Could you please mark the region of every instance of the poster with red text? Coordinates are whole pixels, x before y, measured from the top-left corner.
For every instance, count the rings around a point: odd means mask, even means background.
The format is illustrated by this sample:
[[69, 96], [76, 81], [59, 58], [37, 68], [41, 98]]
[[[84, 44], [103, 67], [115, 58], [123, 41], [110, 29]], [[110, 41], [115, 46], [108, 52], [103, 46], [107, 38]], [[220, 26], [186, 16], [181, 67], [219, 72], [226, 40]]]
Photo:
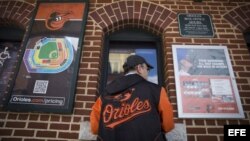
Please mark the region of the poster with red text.
[[178, 114], [180, 118], [244, 118], [244, 115], [238, 91], [227, 48], [226, 46], [212, 46], [190, 45], [172, 45], [173, 53], [174, 64], [174, 68], [176, 84], [177, 99], [178, 109]]

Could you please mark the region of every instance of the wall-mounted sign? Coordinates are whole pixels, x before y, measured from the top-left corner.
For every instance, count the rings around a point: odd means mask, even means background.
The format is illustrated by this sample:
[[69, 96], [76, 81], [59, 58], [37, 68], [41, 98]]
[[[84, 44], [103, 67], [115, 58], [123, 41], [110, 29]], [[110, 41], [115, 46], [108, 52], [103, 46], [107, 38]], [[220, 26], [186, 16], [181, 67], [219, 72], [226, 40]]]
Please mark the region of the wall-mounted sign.
[[86, 23], [88, 6], [87, 2], [78, 0], [72, 1], [73, 0], [64, 1], [38, 1], [35, 14], [32, 19], [32, 23], [30, 27], [28, 36], [25, 41], [25, 47], [23, 53], [23, 57], [19, 65], [19, 69], [16, 75], [16, 79], [12, 85], [12, 94], [9, 101], [8, 109], [18, 111], [38, 111], [60, 113], [68, 113], [72, 112], [75, 92], [75, 88], [78, 69], [81, 52], [81, 46], [85, 24]]
[[0, 42], [0, 109], [5, 106], [8, 101], [8, 83], [12, 73], [15, 63], [17, 57], [17, 53], [19, 49], [20, 45], [20, 42], [18, 42], [2, 41], [4, 42]]
[[174, 66], [176, 85], [178, 108], [178, 114], [180, 118], [244, 118], [244, 114], [237, 87], [228, 52], [226, 46], [210, 46], [188, 45], [173, 45], [172, 48], [173, 50]]
[[214, 32], [212, 22], [210, 16], [206, 14], [191, 14], [181, 13], [179, 14], [178, 15], [178, 21], [179, 25], [180, 35], [184, 37], [212, 37], [214, 36]]

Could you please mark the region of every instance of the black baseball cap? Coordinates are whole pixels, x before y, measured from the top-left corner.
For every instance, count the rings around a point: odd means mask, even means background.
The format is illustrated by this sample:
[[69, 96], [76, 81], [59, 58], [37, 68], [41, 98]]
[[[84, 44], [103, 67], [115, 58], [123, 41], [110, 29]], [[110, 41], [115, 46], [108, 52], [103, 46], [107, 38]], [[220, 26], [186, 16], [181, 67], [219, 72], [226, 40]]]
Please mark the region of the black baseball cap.
[[125, 62], [123, 66], [124, 71], [125, 70], [135, 67], [137, 65], [145, 63], [147, 65], [148, 69], [153, 69], [153, 66], [148, 63], [144, 58], [138, 55], [132, 55], [128, 57]]

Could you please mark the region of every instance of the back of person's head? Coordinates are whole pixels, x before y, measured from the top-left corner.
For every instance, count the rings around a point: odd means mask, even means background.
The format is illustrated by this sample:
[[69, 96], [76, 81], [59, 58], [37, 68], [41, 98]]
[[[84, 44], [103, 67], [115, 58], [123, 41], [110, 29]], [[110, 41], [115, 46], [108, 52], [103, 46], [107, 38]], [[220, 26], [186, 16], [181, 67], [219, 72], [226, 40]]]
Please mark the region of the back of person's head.
[[148, 63], [144, 58], [138, 55], [132, 55], [128, 57], [123, 65], [124, 73], [125, 74], [126, 74], [131, 71], [134, 70], [135, 70], [135, 68], [137, 65], [145, 63], [149, 69], [153, 69], [153, 66]]

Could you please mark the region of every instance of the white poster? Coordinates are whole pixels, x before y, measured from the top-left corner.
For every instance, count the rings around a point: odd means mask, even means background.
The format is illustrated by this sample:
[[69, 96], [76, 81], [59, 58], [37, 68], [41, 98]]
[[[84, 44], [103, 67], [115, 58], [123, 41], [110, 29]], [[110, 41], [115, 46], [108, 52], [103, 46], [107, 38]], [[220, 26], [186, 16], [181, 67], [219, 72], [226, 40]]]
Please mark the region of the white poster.
[[180, 118], [244, 118], [244, 114], [237, 87], [229, 56], [228, 51], [226, 46], [212, 46], [190, 45], [172, 45], [173, 52], [174, 66], [176, 85], [178, 110], [178, 114]]

